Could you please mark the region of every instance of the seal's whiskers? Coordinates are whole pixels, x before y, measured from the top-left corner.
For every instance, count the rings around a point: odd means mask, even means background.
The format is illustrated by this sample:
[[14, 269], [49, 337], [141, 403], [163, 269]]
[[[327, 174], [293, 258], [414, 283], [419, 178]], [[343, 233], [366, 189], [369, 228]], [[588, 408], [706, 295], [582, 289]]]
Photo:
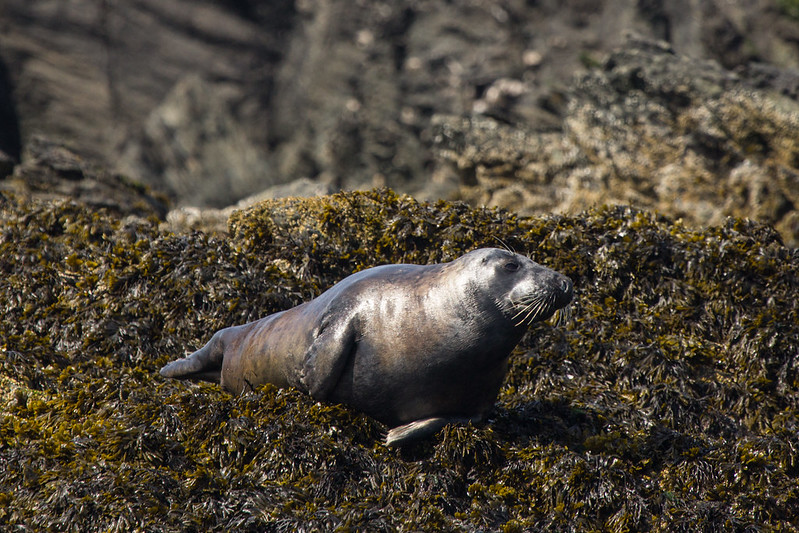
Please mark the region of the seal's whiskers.
[[[549, 313], [555, 305], [557, 295], [553, 292], [547, 293], [539, 293], [525, 297], [519, 300], [512, 300], [504, 305], [505, 310], [510, 311], [515, 311], [515, 313], [511, 318], [515, 326], [527, 325], [529, 326]], [[571, 311], [567, 305], [566, 307], [555, 310], [556, 321], [555, 325], [562, 325], [571, 317]]]
[[547, 298], [545, 294], [539, 293], [514, 302], [513, 303], [514, 308], [519, 310], [512, 318], [516, 326], [520, 326], [526, 323], [530, 324], [534, 321], [536, 317], [540, 315], [541, 309], [545, 306]]
[[555, 311], [553, 318], [552, 324], [558, 327], [563, 326], [570, 321], [572, 314], [571, 305], [567, 305]]
[[[531, 307], [535, 305], [540, 301], [541, 297], [539, 294], [535, 296], [529, 296], [521, 300], [515, 301], [511, 301], [511, 309], [518, 309], [517, 313], [512, 317], [513, 322], [514, 321], [521, 316], [528, 312]], [[517, 326], [520, 325], [524, 322], [523, 318], [522, 321], [516, 324]]]
[[527, 326], [532, 325], [533, 322], [538, 319], [549, 311], [554, 303], [555, 299], [555, 293], [548, 293], [544, 299], [539, 303], [534, 314], [530, 315], [527, 321]]

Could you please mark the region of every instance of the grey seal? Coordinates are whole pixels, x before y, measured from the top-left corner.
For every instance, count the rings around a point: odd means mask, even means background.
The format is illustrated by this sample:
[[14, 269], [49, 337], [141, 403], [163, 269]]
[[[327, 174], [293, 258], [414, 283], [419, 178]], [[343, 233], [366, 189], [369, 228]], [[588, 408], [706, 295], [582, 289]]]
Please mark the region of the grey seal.
[[508, 356], [533, 322], [546, 320], [573, 300], [572, 280], [521, 255], [493, 247], [471, 251], [451, 262], [431, 265], [392, 264], [374, 267], [350, 275], [313, 300], [247, 324], [218, 330], [205, 346], [185, 358], [171, 362], [159, 371], [163, 377], [212, 381], [237, 394], [268, 382], [280, 387], [295, 387], [317, 400], [346, 404], [391, 427], [385, 443], [395, 446], [430, 435], [450, 422], [479, 421], [494, 404], [507, 369]]

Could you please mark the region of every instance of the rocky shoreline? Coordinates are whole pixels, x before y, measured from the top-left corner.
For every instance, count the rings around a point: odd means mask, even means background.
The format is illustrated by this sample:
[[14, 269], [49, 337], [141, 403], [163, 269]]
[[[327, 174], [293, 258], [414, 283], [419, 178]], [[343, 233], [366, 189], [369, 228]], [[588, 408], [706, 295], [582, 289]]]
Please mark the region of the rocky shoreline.
[[[9, 2], [0, 7], [0, 439], [0, 529], [82, 531], [480, 530], [485, 531], [799, 531], [799, 247], [799, 20], [794, 2], [524, 2], [358, 2], [256, 2]], [[381, 264], [443, 262], [484, 246], [507, 246], [571, 277], [576, 288], [570, 323], [535, 325], [512, 355], [507, 377], [486, 425], [451, 426], [425, 442], [398, 451], [382, 445], [386, 427], [354, 411], [267, 386], [235, 398], [216, 387], [163, 380], [160, 366], [203, 345], [216, 329], [250, 321], [309, 300], [354, 271]]]

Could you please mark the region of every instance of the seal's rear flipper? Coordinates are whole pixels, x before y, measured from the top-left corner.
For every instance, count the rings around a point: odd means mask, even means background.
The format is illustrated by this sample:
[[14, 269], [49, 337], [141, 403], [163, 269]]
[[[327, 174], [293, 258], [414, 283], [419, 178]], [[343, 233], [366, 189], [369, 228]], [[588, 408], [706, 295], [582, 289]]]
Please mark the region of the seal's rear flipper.
[[222, 364], [224, 353], [224, 344], [222, 340], [223, 329], [215, 334], [205, 346], [183, 359], [176, 360], [164, 366], [160, 371], [161, 376], [168, 378], [196, 380], [201, 380], [220, 383]]
[[185, 363], [189, 363], [189, 358], [174, 361], [161, 368], [160, 373], [162, 377], [178, 379], [201, 381], [207, 381], [216, 383], [220, 383], [221, 377], [221, 368], [216, 370], [195, 372], [188, 371]]
[[421, 440], [433, 435], [446, 425], [452, 423], [480, 422], [481, 416], [469, 418], [455, 417], [436, 417], [418, 420], [404, 425], [393, 428], [388, 432], [386, 439], [386, 445], [391, 446], [401, 446], [417, 440]]

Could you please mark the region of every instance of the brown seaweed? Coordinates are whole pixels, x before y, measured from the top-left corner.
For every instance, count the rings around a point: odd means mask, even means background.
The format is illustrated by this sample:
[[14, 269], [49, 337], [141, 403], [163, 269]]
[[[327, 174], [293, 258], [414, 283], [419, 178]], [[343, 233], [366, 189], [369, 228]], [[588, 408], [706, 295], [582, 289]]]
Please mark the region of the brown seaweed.
[[[521, 218], [507, 212], [441, 202], [429, 205], [382, 190], [262, 203], [231, 218], [231, 240], [204, 235], [162, 233], [154, 220], [130, 219], [72, 202], [23, 201], [11, 194], [0, 195], [0, 397], [0, 524], [9, 529], [76, 531], [137, 530], [190, 531], [393, 530], [726, 531], [796, 531], [799, 505], [799, 251], [783, 246], [774, 229], [740, 219], [699, 231], [668, 219], [626, 207], [605, 207], [570, 217]], [[476, 247], [506, 245], [572, 277], [576, 293], [571, 321], [564, 327], [536, 324], [513, 355], [509, 373], [487, 425], [452, 426], [412, 448], [394, 451], [380, 444], [384, 426], [343, 406], [317, 403], [296, 391], [267, 386], [235, 398], [213, 385], [163, 381], [158, 366], [203, 344], [212, 331], [298, 304], [355, 270], [382, 263], [443, 261]]]

